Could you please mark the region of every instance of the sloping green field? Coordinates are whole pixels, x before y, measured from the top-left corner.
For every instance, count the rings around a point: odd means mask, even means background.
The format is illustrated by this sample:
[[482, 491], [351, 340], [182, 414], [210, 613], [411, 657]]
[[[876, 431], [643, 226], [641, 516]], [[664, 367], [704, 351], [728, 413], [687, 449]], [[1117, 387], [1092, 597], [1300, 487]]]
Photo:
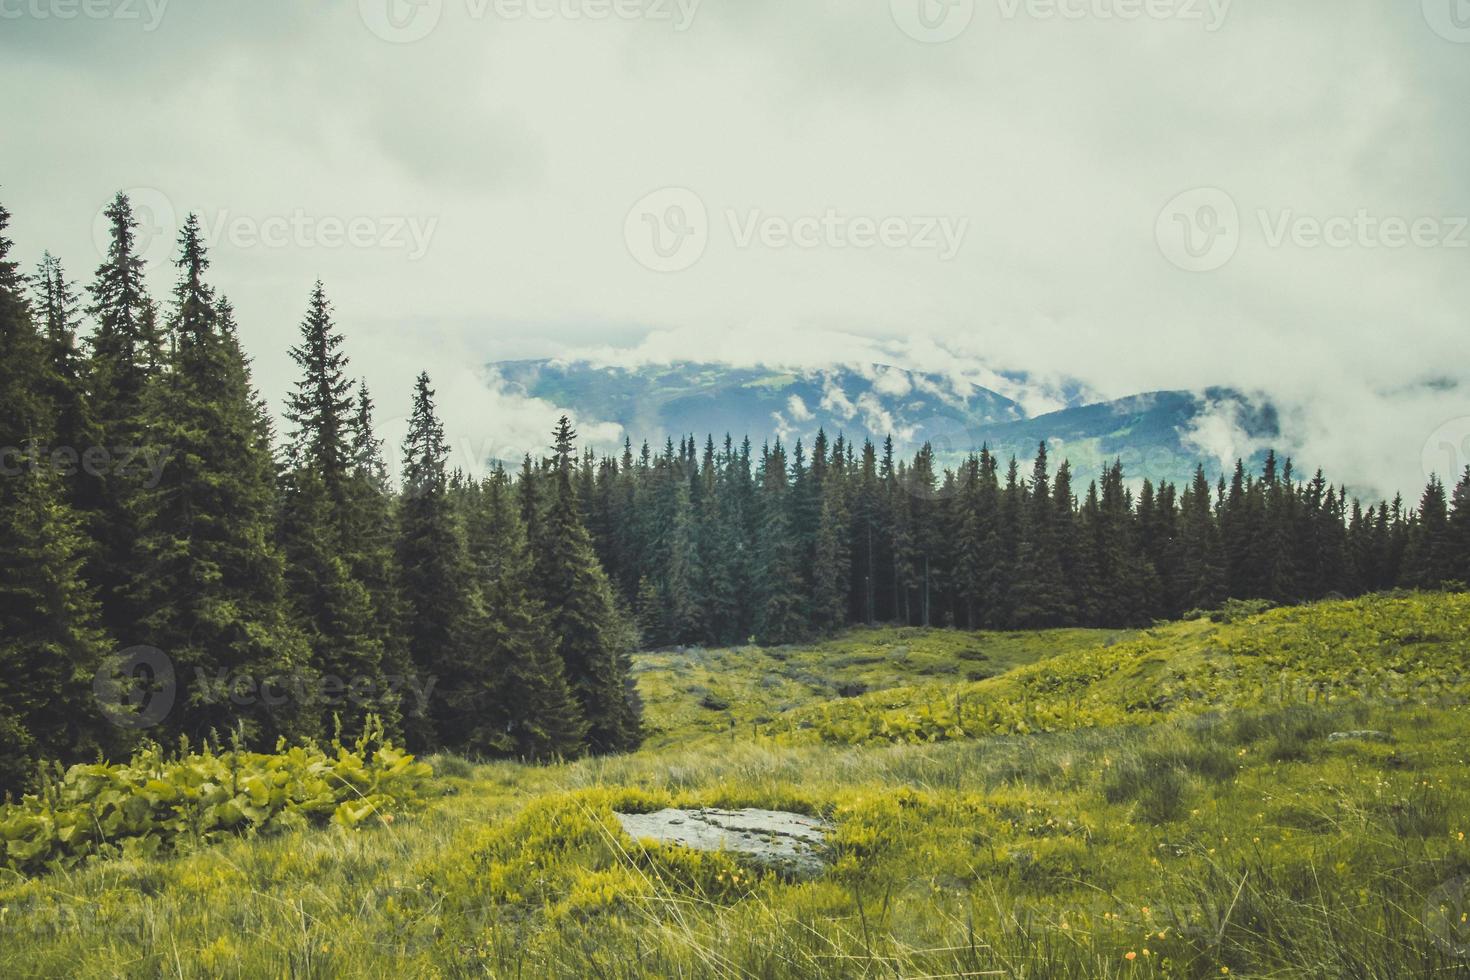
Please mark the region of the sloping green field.
[[[647, 748], [630, 756], [540, 768], [433, 758], [439, 794], [419, 811], [385, 822], [228, 839], [173, 858], [112, 858], [28, 879], [0, 870], [0, 976], [169, 976], [894, 977], [1470, 977], [1470, 716], [1463, 705], [1470, 665], [1470, 595], [1383, 597], [1172, 624], [1145, 631], [994, 634], [888, 629], [860, 630], [821, 646], [647, 653], [636, 665], [651, 732]], [[834, 821], [831, 871], [815, 881], [789, 883], [719, 856], [640, 847], [620, 832], [612, 809], [652, 810], [668, 805], [759, 806], [822, 815]]]

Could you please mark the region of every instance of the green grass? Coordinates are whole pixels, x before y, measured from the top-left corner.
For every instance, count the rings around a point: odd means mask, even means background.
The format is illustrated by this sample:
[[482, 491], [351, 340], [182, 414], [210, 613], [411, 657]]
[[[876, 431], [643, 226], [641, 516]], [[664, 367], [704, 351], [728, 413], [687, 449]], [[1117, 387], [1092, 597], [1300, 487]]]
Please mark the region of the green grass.
[[[1137, 634], [979, 634], [864, 629], [822, 646], [644, 654], [638, 675], [655, 735], [634, 755], [540, 768], [432, 759], [443, 796], [386, 826], [291, 830], [271, 839], [234, 838], [168, 859], [112, 859], [26, 880], [0, 871], [0, 976], [235, 976], [900, 977], [976, 975], [1036, 977], [1470, 977], [1465, 878], [1470, 875], [1470, 718], [1457, 695], [1470, 657], [1470, 596], [1379, 598], [1277, 611], [1231, 623], [1184, 622]], [[835, 821], [831, 872], [797, 884], [744, 869], [725, 856], [640, 848], [621, 834], [611, 811], [674, 805], [765, 806], [821, 815]], [[892, 736], [909, 719], [959, 701], [961, 723]], [[1392, 740], [1328, 740], [1332, 732], [1385, 731]]]
[[1014, 668], [1054, 657], [1126, 641], [1137, 635], [1133, 632], [1077, 629], [1003, 633], [884, 627], [858, 629], [821, 644], [762, 648], [754, 645], [727, 649], [692, 648], [644, 653], [635, 658], [635, 673], [647, 708], [648, 748], [687, 744], [702, 737], [745, 737], [795, 717], [798, 709], [921, 684], [942, 688], [1000, 675]]

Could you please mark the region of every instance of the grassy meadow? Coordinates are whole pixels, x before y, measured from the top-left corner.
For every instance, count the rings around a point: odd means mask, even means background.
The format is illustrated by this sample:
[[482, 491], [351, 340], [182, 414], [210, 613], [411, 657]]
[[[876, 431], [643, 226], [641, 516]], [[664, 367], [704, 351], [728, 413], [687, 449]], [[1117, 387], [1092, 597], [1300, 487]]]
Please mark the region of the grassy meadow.
[[[1470, 594], [1387, 595], [1263, 612], [1242, 608], [1137, 632], [1072, 630], [1005, 634], [888, 628], [860, 629], [815, 646], [664, 651], [641, 654], [635, 665], [649, 736], [639, 753], [542, 767], [435, 756], [428, 798], [416, 809], [372, 820], [286, 827], [271, 836], [229, 835], [170, 856], [125, 854], [31, 876], [0, 869], [0, 976], [893, 977], [1470, 977], [1470, 713]], [[820, 815], [834, 822], [829, 873], [797, 883], [743, 867], [724, 855], [642, 847], [622, 834], [613, 813], [672, 806], [767, 807]]]

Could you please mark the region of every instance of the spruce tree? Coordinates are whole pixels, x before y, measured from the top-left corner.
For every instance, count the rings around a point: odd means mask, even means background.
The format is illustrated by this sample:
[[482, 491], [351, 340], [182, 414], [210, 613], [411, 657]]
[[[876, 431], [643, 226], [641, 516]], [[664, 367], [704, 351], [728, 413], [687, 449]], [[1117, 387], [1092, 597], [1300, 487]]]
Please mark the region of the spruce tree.
[[698, 478], [701, 490], [695, 509], [696, 549], [700, 574], [699, 588], [707, 638], [712, 642], [727, 643], [739, 640], [741, 595], [736, 583], [740, 558], [746, 547], [732, 497], [730, 440], [727, 435], [724, 451], [717, 456], [712, 436], [707, 441]]
[[444, 690], [444, 705], [437, 722], [456, 750], [537, 760], [577, 756], [583, 751], [587, 728], [580, 707], [569, 686], [551, 633], [548, 612], [528, 594], [532, 560], [507, 474], [498, 467], [470, 496], [468, 551], [476, 585], [467, 617], [466, 640], [455, 647], [460, 653], [453, 675], [439, 678]]
[[1404, 560], [1404, 582], [1412, 587], [1428, 589], [1438, 588], [1453, 579], [1458, 558], [1453, 549], [1453, 533], [1451, 529], [1445, 487], [1437, 476], [1431, 476], [1410, 529]]
[[820, 508], [817, 518], [812, 583], [811, 620], [813, 626], [820, 634], [829, 634], [844, 625], [846, 621], [851, 567], [847, 506], [839, 479], [829, 473], [822, 483]]
[[1451, 573], [1452, 579], [1465, 587], [1470, 587], [1470, 466], [1467, 466], [1453, 493], [1452, 510], [1449, 519], [1448, 546], [1452, 556]]
[[[380, 670], [387, 688], [369, 704], [391, 732], [411, 725], [402, 718], [413, 715], [412, 725], [425, 726], [427, 706], [419, 701], [418, 678], [411, 676], [412, 664], [403, 630], [403, 606], [395, 554], [397, 538], [394, 498], [380, 441], [374, 429], [374, 405], [365, 382], [359, 382], [349, 427], [351, 467], [348, 480], [346, 510], [343, 521], [343, 545], [349, 572], [366, 590], [370, 606], [370, 633], [380, 648]], [[395, 687], [400, 696], [389, 693]]]
[[805, 622], [800, 609], [799, 592], [801, 584], [797, 542], [791, 527], [790, 496], [785, 451], [779, 439], [774, 446], [763, 450], [760, 472], [761, 494], [759, 498], [760, 522], [756, 544], [755, 583], [755, 634], [760, 643], [779, 644], [794, 642], [805, 634]]
[[418, 744], [457, 745], [465, 733], [455, 729], [457, 715], [453, 705], [474, 694], [458, 687], [465, 683], [461, 667], [471, 614], [467, 559], [462, 529], [450, 499], [446, 463], [448, 451], [434, 405], [434, 393], [426, 372], [417, 377], [408, 432], [402, 447], [403, 476], [399, 508], [397, 556], [404, 609], [404, 630], [411, 661], [421, 683], [436, 683], [428, 714], [433, 729], [408, 733]]
[[[61, 262], [48, 252], [44, 256], [33, 278], [35, 316], [46, 337], [53, 381], [46, 393], [55, 417], [54, 445], [66, 453], [67, 465], [61, 475], [69, 500], [84, 520], [101, 506], [101, 487], [96, 477], [89, 475], [79, 461], [88, 448], [102, 445], [101, 433], [94, 421], [84, 382], [85, 365], [79, 345], [81, 325], [81, 302], [75, 286], [67, 277]], [[79, 464], [71, 465], [70, 454], [76, 454]]]
[[1016, 565], [1016, 579], [1012, 589], [1014, 624], [1022, 628], [1049, 628], [1071, 622], [1072, 608], [1059, 553], [1056, 507], [1051, 492], [1046, 445], [1042, 442], [1035, 460], [1025, 507], [1023, 511]]
[[[179, 271], [170, 325], [173, 353], [167, 370], [151, 378], [144, 397], [145, 423], [153, 438], [170, 448], [169, 463], [158, 472], [158, 484], [141, 488], [132, 500], [138, 535], [130, 593], [141, 611], [139, 622], [149, 642], [171, 657], [178, 675], [193, 682], [207, 676], [209, 684], [192, 684], [169, 720], [169, 728], [195, 736], [237, 730], [258, 743], [273, 742], [277, 736], [312, 733], [310, 694], [313, 690], [304, 642], [288, 621], [282, 558], [274, 545], [275, 487], [270, 445], [260, 427], [249, 372], [204, 275], [209, 266], [198, 220], [191, 215], [180, 234]], [[238, 678], [257, 686], [271, 680], [275, 693], [228, 698], [223, 685]]]
[[582, 522], [572, 477], [576, 435], [568, 418], [562, 416], [556, 430], [544, 513], [536, 514], [536, 527], [530, 537], [533, 559], [532, 594], [550, 613], [551, 628], [569, 680], [588, 725], [588, 745], [596, 753], [629, 750], [641, 741], [641, 721], [635, 692], [632, 688], [630, 657], [634, 630], [617, 603], [612, 586], [596, 559], [588, 533]]
[[288, 591], [296, 618], [305, 631], [311, 650], [311, 665], [327, 698], [319, 707], [321, 727], [330, 732], [339, 721], [348, 735], [358, 731], [368, 713], [379, 714], [391, 726], [400, 714], [384, 670], [384, 633], [368, 588], [357, 576], [354, 535], [364, 530], [362, 520], [354, 520], [355, 488], [352, 431], [354, 403], [341, 336], [334, 323], [323, 285], [315, 284], [301, 328], [301, 342], [289, 353], [302, 372], [284, 412], [291, 427], [282, 484], [280, 538], [287, 562]]
[[[120, 192], [105, 211], [110, 235], [108, 252], [89, 289], [95, 329], [87, 339], [89, 354], [85, 368], [85, 380], [100, 445], [114, 464], [100, 469], [84, 467], [94, 484], [81, 493], [94, 498], [97, 505], [89, 523], [98, 541], [86, 573], [97, 588], [105, 624], [117, 639], [128, 644], [147, 641], [138, 622], [144, 611], [129, 591], [136, 560], [134, 544], [139, 537], [137, 497], [146, 478], [140, 468], [123, 469], [120, 461], [130, 455], [156, 462], [169, 447], [149, 438], [143, 401], [149, 380], [159, 369], [162, 348], [154, 308], [144, 288], [144, 263], [137, 253], [137, 223], [129, 199]], [[74, 447], [81, 453], [92, 447]]]
[[1187, 609], [1215, 609], [1224, 600], [1226, 591], [1226, 574], [1219, 533], [1211, 508], [1211, 489], [1202, 465], [1197, 468], [1191, 487], [1182, 498], [1181, 552], [1179, 592]]
[[56, 408], [45, 396], [59, 384], [44, 337], [33, 321], [16, 264], [9, 259], [8, 212], [0, 206], [0, 404], [5, 407], [0, 420], [0, 538], [0, 788], [0, 796], [25, 789], [40, 756], [75, 761], [116, 746], [119, 733], [102, 721], [90, 685], [108, 649], [99, 625], [99, 611], [81, 573], [84, 542], [80, 523], [69, 505], [52, 457], [41, 453], [55, 435]]
[[286, 418], [293, 426], [289, 434], [288, 455], [292, 462], [315, 469], [335, 510], [340, 513], [346, 502], [346, 484], [353, 463], [350, 430], [354, 407], [351, 381], [346, 373], [347, 357], [341, 349], [343, 338], [335, 325], [323, 284], [318, 280], [313, 289], [301, 328], [301, 341], [289, 354], [302, 373], [286, 408]]

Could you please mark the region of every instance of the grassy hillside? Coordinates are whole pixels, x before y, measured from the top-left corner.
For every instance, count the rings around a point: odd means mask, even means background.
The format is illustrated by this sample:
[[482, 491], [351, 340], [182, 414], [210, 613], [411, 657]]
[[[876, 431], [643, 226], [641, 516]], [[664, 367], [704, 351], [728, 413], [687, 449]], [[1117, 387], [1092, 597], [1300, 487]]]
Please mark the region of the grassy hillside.
[[[1470, 717], [1462, 704], [1470, 658], [1470, 595], [1383, 597], [1162, 626], [1142, 633], [975, 634], [883, 629], [858, 631], [819, 647], [655, 652], [637, 664], [653, 737], [633, 756], [541, 768], [433, 759], [442, 794], [419, 812], [355, 830], [301, 828], [266, 840], [234, 838], [168, 860], [124, 857], [30, 879], [0, 871], [0, 976], [380, 975], [834, 977], [842, 976], [1339, 977], [1470, 976], [1470, 780]], [[746, 870], [723, 856], [641, 848], [621, 834], [611, 810], [651, 810], [667, 805], [763, 806], [821, 815], [835, 821], [832, 870], [819, 880], [796, 884]]]

